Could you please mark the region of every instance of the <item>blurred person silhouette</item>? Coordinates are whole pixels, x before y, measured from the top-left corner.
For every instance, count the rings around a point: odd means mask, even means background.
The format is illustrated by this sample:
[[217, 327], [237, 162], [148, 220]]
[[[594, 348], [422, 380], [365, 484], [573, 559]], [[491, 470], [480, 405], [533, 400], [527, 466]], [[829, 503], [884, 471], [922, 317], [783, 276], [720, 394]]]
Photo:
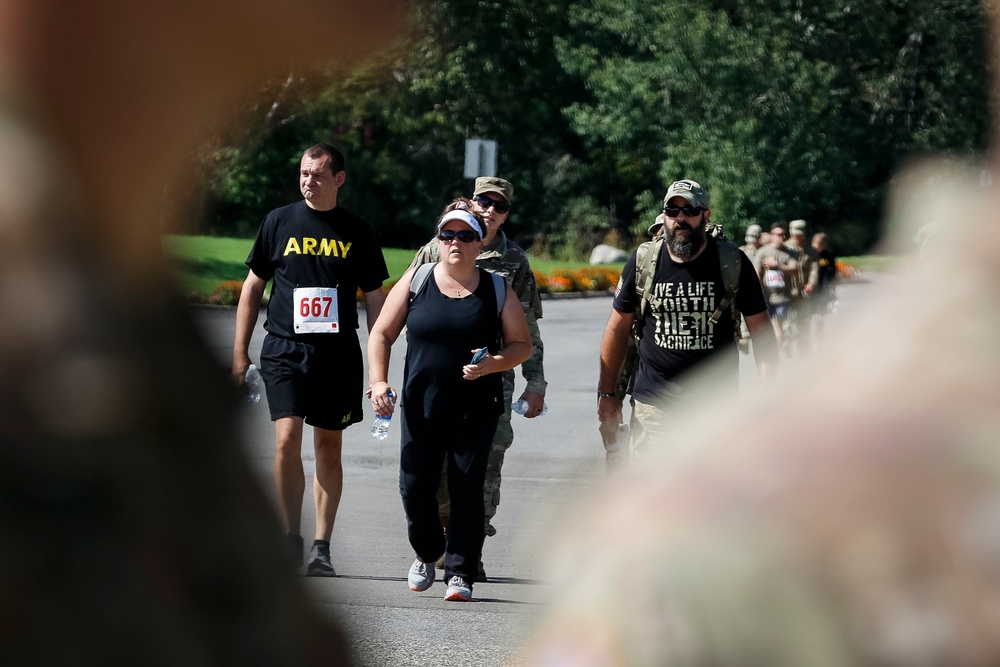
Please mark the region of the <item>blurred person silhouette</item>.
[[821, 232], [813, 235], [811, 243], [815, 258], [817, 278], [817, 287], [811, 298], [813, 306], [811, 314], [810, 329], [810, 339], [813, 350], [817, 349], [821, 342], [825, 323], [825, 319], [836, 301], [836, 285], [838, 277], [836, 256], [829, 248], [827, 235]]
[[[913, 165], [898, 178], [889, 202], [889, 238], [877, 251], [890, 254], [902, 251], [925, 220], [949, 220], [949, 234], [980, 238], [976, 244], [939, 244], [934, 262], [871, 284], [863, 305], [818, 352], [782, 366], [782, 375], [767, 389], [721, 411], [708, 401], [676, 421], [668, 447], [579, 508], [551, 553], [551, 575], [559, 596], [522, 657], [527, 665], [712, 665], [848, 667], [898, 665], [986, 666], [1000, 664], [1000, 504], [1000, 454], [997, 449], [1000, 358], [995, 341], [1000, 309], [1000, 227], [979, 224], [1000, 215], [998, 192], [978, 186], [979, 168], [957, 169], [952, 157], [940, 165]], [[773, 422], [758, 416], [782, 405], [780, 438]]]
[[285, 562], [276, 519], [239, 442], [238, 396], [175, 294], [163, 251], [160, 221], [164, 184], [178, 177], [189, 151], [251, 85], [322, 58], [356, 57], [392, 40], [398, 16], [394, 3], [376, 0], [361, 7], [337, 2], [321, 10], [300, 0], [241, 2], [239, 13], [210, 3], [176, 2], [151, 6], [118, 0], [73, 3], [39, 0], [0, 4], [0, 305], [8, 315], [0, 336], [0, 607], [6, 613], [0, 660], [5, 665], [89, 664], [93, 665], [208, 664], [326, 665], [347, 662], [344, 634], [321, 615]]

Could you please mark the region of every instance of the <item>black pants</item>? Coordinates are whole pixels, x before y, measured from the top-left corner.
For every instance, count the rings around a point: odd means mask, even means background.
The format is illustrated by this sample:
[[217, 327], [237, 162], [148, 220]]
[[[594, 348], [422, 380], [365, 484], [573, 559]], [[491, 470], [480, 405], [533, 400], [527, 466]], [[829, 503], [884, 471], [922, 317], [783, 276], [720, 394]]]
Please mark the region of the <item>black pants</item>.
[[[400, 491], [406, 517], [409, 542], [418, 558], [426, 562], [432, 562], [445, 552], [445, 580], [456, 575], [465, 578], [470, 584], [475, 580], [485, 538], [483, 492], [487, 463], [499, 416], [495, 415], [466, 419], [455, 417], [433, 420], [424, 419], [419, 407], [411, 413], [403, 405], [401, 411]], [[448, 541], [444, 535], [438, 512], [436, 493], [444, 462], [447, 466], [448, 489], [451, 502], [451, 521]]]

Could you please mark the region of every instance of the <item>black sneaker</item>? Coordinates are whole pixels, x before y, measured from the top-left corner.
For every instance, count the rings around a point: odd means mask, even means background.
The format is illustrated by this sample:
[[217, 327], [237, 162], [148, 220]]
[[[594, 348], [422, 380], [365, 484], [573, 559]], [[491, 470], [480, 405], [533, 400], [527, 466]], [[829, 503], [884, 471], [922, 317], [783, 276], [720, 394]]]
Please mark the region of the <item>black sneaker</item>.
[[286, 552], [293, 567], [298, 569], [303, 563], [303, 539], [300, 535], [288, 533], [285, 537]]
[[314, 544], [311, 550], [305, 576], [318, 577], [335, 577], [336, 573], [331, 561], [329, 549], [329, 544], [319, 544]]

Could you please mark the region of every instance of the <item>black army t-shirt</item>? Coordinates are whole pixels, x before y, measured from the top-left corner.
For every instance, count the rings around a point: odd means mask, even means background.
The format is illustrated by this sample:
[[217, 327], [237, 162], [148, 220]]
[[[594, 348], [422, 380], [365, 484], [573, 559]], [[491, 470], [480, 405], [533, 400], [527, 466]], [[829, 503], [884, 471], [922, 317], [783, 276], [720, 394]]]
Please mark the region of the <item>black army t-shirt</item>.
[[[726, 293], [715, 239], [709, 237], [707, 247], [692, 262], [676, 263], [667, 252], [666, 244], [662, 244], [643, 328], [634, 397], [645, 402], [654, 402], [665, 387], [694, 365], [716, 354], [732, 355], [732, 373], [738, 374], [738, 353], [734, 341], [731, 311], [727, 307], [716, 324], [709, 320]], [[738, 309], [747, 316], [764, 312], [766, 306], [758, 278], [750, 260], [741, 253], [740, 286], [736, 300]], [[623, 313], [635, 312], [640, 304], [635, 288], [636, 256], [634, 251], [623, 270], [612, 307]]]
[[[270, 333], [282, 337], [319, 342], [341, 330], [354, 332], [358, 326], [356, 294], [359, 288], [364, 292], [380, 288], [389, 275], [376, 233], [365, 221], [339, 206], [329, 211], [315, 211], [303, 201], [271, 211], [264, 220], [245, 264], [262, 280], [274, 280], [264, 327]], [[330, 334], [296, 329], [296, 320], [316, 329], [321, 325], [331, 329]], [[330, 288], [336, 288], [336, 324], [331, 323], [334, 311]]]

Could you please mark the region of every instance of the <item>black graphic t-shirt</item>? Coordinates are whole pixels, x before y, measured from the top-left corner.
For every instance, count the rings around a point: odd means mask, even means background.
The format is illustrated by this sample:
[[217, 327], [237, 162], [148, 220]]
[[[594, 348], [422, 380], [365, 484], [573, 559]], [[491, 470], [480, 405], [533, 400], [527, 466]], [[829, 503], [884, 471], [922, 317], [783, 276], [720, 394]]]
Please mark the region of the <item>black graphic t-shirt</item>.
[[[671, 259], [665, 243], [661, 248], [640, 343], [634, 397], [644, 402], [653, 402], [661, 392], [694, 365], [717, 354], [728, 355], [734, 376], [738, 373], [738, 352], [734, 341], [731, 311], [727, 306], [716, 325], [709, 320], [726, 293], [715, 240], [709, 236], [708, 245], [700, 255], [690, 262], [680, 263]], [[736, 300], [737, 308], [747, 316], [763, 312], [766, 307], [760, 283], [750, 260], [741, 252], [740, 285]], [[635, 288], [636, 256], [634, 251], [623, 270], [614, 301], [613, 307], [621, 313], [635, 312], [640, 304]]]
[[[298, 333], [295, 328], [295, 313], [299, 311], [307, 318], [332, 317], [331, 303], [324, 303], [326, 292], [308, 291], [317, 288], [336, 288], [337, 330], [354, 331], [358, 326], [356, 291], [368, 292], [379, 288], [389, 276], [376, 232], [363, 220], [339, 206], [329, 211], [315, 211], [301, 201], [294, 204], [276, 209], [265, 217], [246, 262], [247, 266], [262, 280], [274, 280], [264, 327], [268, 332], [275, 335], [317, 343], [337, 333]], [[301, 303], [294, 303], [296, 295]]]

